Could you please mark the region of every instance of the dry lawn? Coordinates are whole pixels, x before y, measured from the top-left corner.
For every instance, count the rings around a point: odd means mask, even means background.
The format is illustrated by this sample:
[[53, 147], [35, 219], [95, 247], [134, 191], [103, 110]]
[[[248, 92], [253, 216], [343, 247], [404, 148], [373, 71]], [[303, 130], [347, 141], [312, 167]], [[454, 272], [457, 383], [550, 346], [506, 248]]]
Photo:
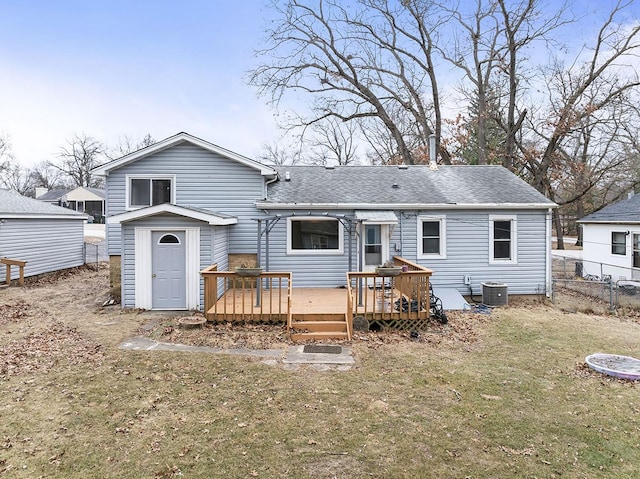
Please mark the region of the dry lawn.
[[101, 307], [109, 292], [105, 267], [97, 271], [86, 269], [0, 292], [0, 478], [169, 478], [173, 477], [204, 478], [465, 478], [640, 478], [640, 384], [611, 379], [583, 367], [584, 356], [598, 351], [640, 356], [640, 326], [635, 318], [567, 312], [547, 304], [532, 302], [497, 310], [490, 315], [453, 315], [447, 328], [437, 325], [414, 341], [405, 334], [360, 334], [351, 344], [357, 365], [349, 371], [286, 368], [262, 363], [258, 358], [204, 353], [124, 351], [116, 348], [123, 339], [142, 332], [141, 327], [155, 321], [147, 333], [158, 340], [211, 345], [287, 348], [285, 331], [278, 327], [233, 328], [226, 326], [186, 332], [175, 327], [175, 317], [140, 311], [123, 311], [117, 306]]

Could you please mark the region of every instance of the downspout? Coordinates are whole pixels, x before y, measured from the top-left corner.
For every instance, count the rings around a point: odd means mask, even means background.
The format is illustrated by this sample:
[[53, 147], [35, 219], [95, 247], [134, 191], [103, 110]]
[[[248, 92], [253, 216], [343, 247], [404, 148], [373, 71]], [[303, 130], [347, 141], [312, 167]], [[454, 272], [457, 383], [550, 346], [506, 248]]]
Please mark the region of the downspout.
[[403, 235], [403, 220], [404, 212], [400, 211], [399, 225], [400, 229], [400, 249], [399, 247], [400, 256], [404, 258], [403, 251], [403, 246], [404, 242]]
[[546, 275], [545, 273], [546, 281], [546, 296], [549, 298], [552, 294], [552, 256], [551, 252], [552, 244], [552, 208], [549, 208], [546, 214]]

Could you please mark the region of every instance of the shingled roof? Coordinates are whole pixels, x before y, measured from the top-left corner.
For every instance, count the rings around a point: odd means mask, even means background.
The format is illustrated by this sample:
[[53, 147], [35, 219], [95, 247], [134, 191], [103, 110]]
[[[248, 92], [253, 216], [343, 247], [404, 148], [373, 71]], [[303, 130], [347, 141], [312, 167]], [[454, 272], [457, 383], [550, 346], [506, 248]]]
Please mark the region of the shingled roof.
[[640, 223], [640, 195], [634, 195], [629, 198], [607, 206], [598, 211], [586, 216], [578, 221], [578, 223]]
[[18, 217], [22, 218], [27, 217], [48, 217], [55, 218], [59, 217], [70, 218], [85, 219], [86, 215], [64, 208], [44, 202], [23, 196], [15, 192], [7, 190], [0, 189], [0, 218]]
[[279, 181], [269, 184], [267, 200], [258, 203], [258, 207], [302, 207], [307, 206], [380, 208], [393, 206], [418, 208], [422, 206], [455, 207], [519, 207], [546, 208], [555, 207], [554, 203], [508, 170], [500, 166], [441, 165], [435, 170], [425, 165], [409, 166], [344, 166], [329, 168], [314, 166], [289, 166], [277, 167]]

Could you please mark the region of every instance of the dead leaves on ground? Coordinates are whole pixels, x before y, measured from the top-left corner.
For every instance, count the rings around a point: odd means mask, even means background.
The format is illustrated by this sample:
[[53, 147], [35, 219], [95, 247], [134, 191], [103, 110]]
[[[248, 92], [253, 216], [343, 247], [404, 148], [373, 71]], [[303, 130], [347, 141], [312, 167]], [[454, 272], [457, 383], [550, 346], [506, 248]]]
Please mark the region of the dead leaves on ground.
[[7, 324], [11, 322], [15, 322], [25, 318], [29, 316], [30, 307], [25, 301], [21, 300], [15, 300], [15, 301], [3, 304], [0, 304], [0, 326]]
[[88, 363], [97, 365], [103, 361], [104, 355], [101, 345], [93, 342], [79, 333], [77, 329], [68, 327], [59, 323], [52, 323], [42, 330], [31, 332], [25, 336], [8, 342], [0, 346], [0, 376], [10, 376], [51, 367], [59, 363], [70, 365], [75, 365]]

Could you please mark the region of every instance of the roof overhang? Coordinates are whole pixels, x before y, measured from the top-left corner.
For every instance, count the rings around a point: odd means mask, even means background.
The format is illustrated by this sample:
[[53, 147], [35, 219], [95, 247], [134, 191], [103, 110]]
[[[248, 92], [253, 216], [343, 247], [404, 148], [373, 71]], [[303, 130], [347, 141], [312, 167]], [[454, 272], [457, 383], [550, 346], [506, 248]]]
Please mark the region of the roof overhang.
[[263, 176], [276, 177], [277, 173], [275, 169], [228, 150], [206, 141], [183, 132], [182, 132], [125, 156], [93, 169], [91, 173], [101, 176], [108, 176], [110, 172], [145, 157], [164, 150], [181, 143], [187, 142], [200, 147], [206, 150], [235, 161], [251, 168], [258, 170]]
[[622, 220], [617, 220], [613, 221], [609, 220], [577, 220], [576, 223], [583, 224], [600, 224], [604, 225], [608, 224], [615, 225], [640, 225], [640, 220], [630, 220], [626, 221]]
[[380, 211], [376, 210], [355, 210], [355, 216], [356, 220], [360, 221], [365, 224], [382, 224], [393, 225], [398, 224], [398, 219], [396, 215], [393, 211], [387, 210]]
[[397, 203], [381, 204], [343, 203], [275, 203], [259, 201], [255, 203], [257, 208], [267, 210], [277, 210], [281, 209], [298, 210], [323, 209], [328, 210], [399, 210], [491, 210], [501, 210], [534, 209], [549, 210], [557, 207], [556, 203], [486, 203], [482, 204], [470, 203], [444, 203], [440, 204], [436, 203], [424, 204]]
[[35, 213], [0, 213], [0, 220], [3, 219], [64, 219], [83, 220], [87, 220], [90, 216], [83, 214], [57, 214]]
[[120, 224], [163, 214], [171, 214], [202, 221], [212, 225], [220, 226], [236, 224], [238, 220], [234, 217], [211, 212], [207, 212], [165, 203], [164, 204], [147, 207], [111, 216], [107, 218], [107, 223], [112, 224]]

